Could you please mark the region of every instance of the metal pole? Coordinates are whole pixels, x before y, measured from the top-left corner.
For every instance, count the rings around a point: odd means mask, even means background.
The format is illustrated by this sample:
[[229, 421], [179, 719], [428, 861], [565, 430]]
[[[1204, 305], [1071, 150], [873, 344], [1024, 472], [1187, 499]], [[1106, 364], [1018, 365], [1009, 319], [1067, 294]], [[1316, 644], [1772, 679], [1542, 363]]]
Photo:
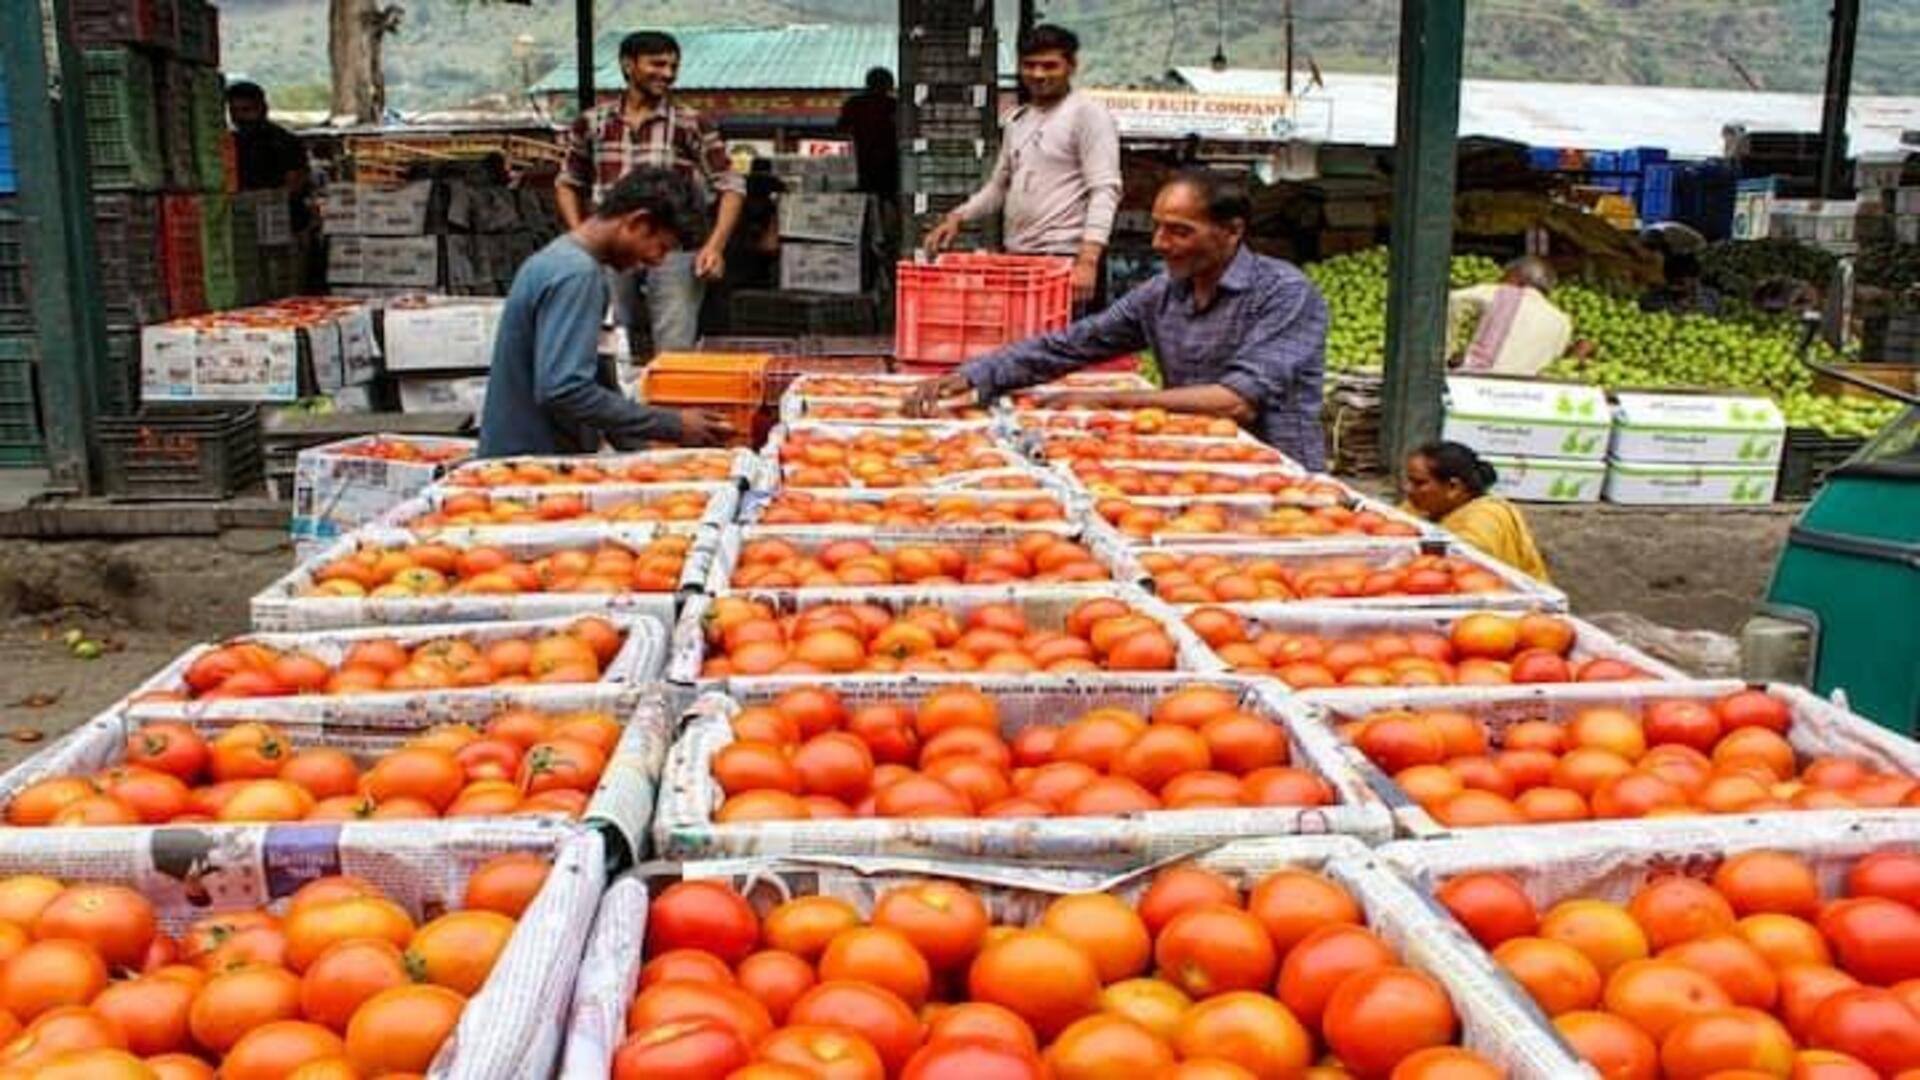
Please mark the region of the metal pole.
[[584, 113], [593, 108], [596, 102], [594, 44], [595, 24], [593, 0], [576, 0], [575, 7], [576, 35], [577, 102], [580, 113]]
[[51, 485], [60, 490], [89, 495], [93, 491], [88, 438], [94, 426], [96, 380], [106, 358], [104, 318], [97, 301], [100, 294], [84, 116], [85, 81], [81, 55], [72, 42], [66, 0], [0, 0], [0, 16], [12, 30], [0, 35], [0, 66], [6, 70], [15, 159], [19, 167], [24, 246], [33, 268], [32, 306], [37, 342], [40, 407]]
[[1285, 92], [1290, 99], [1293, 95], [1295, 87], [1294, 80], [1295, 50], [1295, 28], [1293, 0], [1286, 0], [1284, 11], [1285, 49]]
[[1399, 38], [1395, 184], [1390, 249], [1387, 342], [1383, 396], [1383, 451], [1397, 476], [1407, 450], [1438, 436], [1441, 425], [1441, 395], [1444, 383], [1444, 349], [1456, 177], [1456, 152], [1464, 37], [1464, 0], [1402, 0]]
[[1859, 0], [1834, 0], [1821, 130], [1820, 196], [1833, 199], [1849, 186], [1844, 171], [1847, 158], [1847, 138], [1846, 125], [1851, 87], [1855, 48], [1859, 25]]

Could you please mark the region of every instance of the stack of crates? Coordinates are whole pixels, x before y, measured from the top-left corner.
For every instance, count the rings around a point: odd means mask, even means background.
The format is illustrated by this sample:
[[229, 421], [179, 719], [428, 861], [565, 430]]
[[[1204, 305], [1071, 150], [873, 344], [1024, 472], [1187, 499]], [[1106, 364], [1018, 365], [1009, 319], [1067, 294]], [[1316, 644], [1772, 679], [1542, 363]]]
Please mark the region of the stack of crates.
[[759, 446], [771, 422], [765, 411], [767, 371], [772, 357], [766, 354], [692, 353], [660, 353], [644, 368], [639, 385], [639, 396], [650, 405], [669, 408], [689, 408], [726, 414], [735, 432], [731, 446], [752, 447]]
[[[998, 139], [997, 103], [999, 47], [993, 0], [907, 0], [902, 4], [899, 66], [901, 74], [900, 134], [906, 245], [918, 248], [922, 236], [984, 183], [993, 165]], [[968, 230], [972, 244], [982, 243], [988, 233], [977, 226]]]
[[4, 70], [0, 68], [0, 196], [12, 195], [18, 191], [17, 174], [14, 163], [9, 102]]

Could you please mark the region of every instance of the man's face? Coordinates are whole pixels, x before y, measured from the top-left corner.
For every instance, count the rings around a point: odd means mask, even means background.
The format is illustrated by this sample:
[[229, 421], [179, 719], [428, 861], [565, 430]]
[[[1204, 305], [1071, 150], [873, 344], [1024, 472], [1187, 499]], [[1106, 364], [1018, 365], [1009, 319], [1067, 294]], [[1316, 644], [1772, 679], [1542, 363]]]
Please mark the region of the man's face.
[[1062, 53], [1055, 51], [1047, 51], [1020, 57], [1020, 75], [1023, 86], [1032, 98], [1039, 101], [1053, 101], [1065, 96], [1071, 90], [1071, 80], [1077, 65]]
[[626, 270], [658, 266], [665, 258], [679, 247], [678, 239], [672, 231], [659, 226], [646, 211], [636, 211], [622, 219], [613, 252], [617, 269]]
[[1239, 245], [1243, 229], [1237, 221], [1222, 225], [1212, 221], [1200, 192], [1188, 183], [1172, 183], [1163, 188], [1155, 200], [1152, 213], [1154, 223], [1153, 248], [1163, 261], [1170, 276], [1179, 281], [1206, 274], [1225, 266]]
[[249, 98], [241, 97], [230, 99], [227, 104], [230, 119], [235, 127], [243, 129], [259, 125], [266, 120], [267, 110], [264, 102]]
[[652, 98], [664, 97], [676, 82], [681, 57], [674, 52], [649, 55], [642, 55], [623, 61], [622, 66], [630, 87]]

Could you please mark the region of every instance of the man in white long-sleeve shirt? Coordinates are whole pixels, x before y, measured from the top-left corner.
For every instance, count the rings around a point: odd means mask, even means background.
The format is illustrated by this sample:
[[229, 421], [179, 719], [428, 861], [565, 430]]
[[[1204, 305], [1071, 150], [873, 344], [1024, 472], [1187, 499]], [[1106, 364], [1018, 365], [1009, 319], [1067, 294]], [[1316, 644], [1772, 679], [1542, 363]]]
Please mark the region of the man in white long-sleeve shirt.
[[1003, 243], [1009, 253], [1074, 257], [1075, 298], [1081, 304], [1104, 301], [1103, 258], [1123, 190], [1116, 124], [1103, 105], [1072, 88], [1079, 43], [1074, 33], [1045, 23], [1030, 30], [1020, 42], [1020, 78], [1030, 100], [1008, 116], [994, 168], [985, 186], [928, 233], [926, 245], [936, 252], [950, 244], [965, 224], [996, 212], [1003, 213]]

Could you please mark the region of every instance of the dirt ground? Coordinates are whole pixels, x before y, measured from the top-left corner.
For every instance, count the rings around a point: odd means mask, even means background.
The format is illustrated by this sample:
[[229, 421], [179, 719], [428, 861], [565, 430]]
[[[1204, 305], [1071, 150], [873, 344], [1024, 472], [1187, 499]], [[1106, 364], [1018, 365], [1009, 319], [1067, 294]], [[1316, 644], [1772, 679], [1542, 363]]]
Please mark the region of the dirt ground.
[[[0, 541], [0, 713], [0, 768], [12, 764], [44, 745], [44, 739], [99, 713], [192, 644], [248, 630], [250, 597], [291, 568], [293, 556], [284, 534], [247, 529], [212, 538], [172, 538], [129, 541]], [[1793, 515], [1790, 510], [1669, 512], [1597, 507], [1529, 507], [1528, 513], [1557, 582], [1582, 616], [1624, 611], [1667, 627], [1735, 633], [1766, 584]], [[70, 629], [104, 645], [98, 659], [80, 660], [63, 640]]]

